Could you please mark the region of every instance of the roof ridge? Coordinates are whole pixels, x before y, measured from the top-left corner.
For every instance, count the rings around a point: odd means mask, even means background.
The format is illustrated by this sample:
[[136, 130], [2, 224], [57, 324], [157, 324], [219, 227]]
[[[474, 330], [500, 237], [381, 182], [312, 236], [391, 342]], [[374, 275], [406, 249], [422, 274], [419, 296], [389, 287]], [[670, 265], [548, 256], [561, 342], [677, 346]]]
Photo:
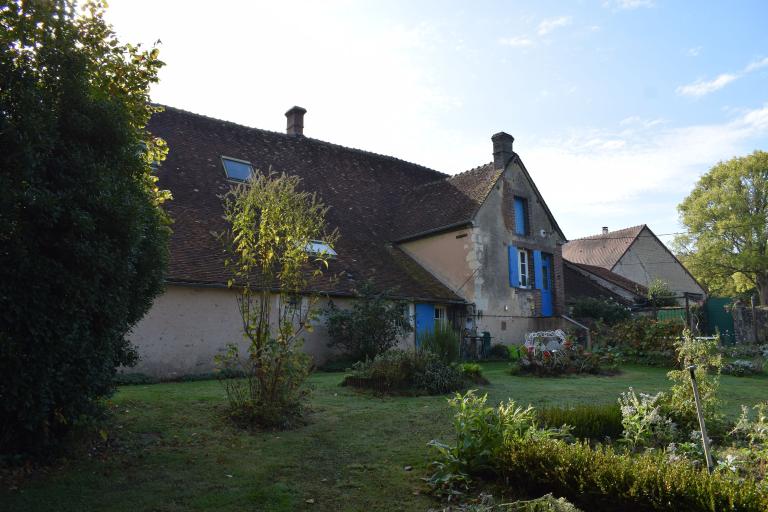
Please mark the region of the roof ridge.
[[[642, 224], [628, 227], [615, 230], [605, 233], [601, 233], [578, 238], [569, 241], [568, 243], [573, 242], [584, 240], [599, 240], [605, 237], [611, 238], [609, 236], [622, 231], [626, 231], [640, 228], [639, 231], [643, 228], [647, 227], [647, 224]], [[630, 238], [629, 236], [625, 238]]]
[[447, 178], [452, 175], [427, 167], [427, 166], [382, 153], [377, 153], [373, 151], [347, 146], [323, 140], [305, 136], [297, 137], [289, 135], [285, 133], [246, 125], [232, 121], [222, 119], [163, 104], [154, 104], [167, 110], [171, 110], [203, 118], [208, 120], [235, 126], [238, 127], [284, 137], [289, 140], [308, 140], [320, 144], [357, 152], [411, 165], [441, 176]]
[[452, 179], [466, 174], [480, 170], [482, 168], [493, 164], [493, 161], [492, 161], [477, 166], [473, 168], [448, 176], [447, 179]]

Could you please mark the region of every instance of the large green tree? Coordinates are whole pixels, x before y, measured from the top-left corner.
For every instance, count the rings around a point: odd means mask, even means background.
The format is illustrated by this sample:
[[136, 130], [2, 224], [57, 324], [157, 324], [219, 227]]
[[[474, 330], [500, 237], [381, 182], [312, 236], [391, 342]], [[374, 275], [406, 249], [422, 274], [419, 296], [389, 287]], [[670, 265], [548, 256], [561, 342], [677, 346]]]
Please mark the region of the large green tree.
[[711, 293], [728, 295], [756, 290], [763, 305], [768, 305], [768, 152], [756, 151], [750, 155], [719, 163], [701, 177], [691, 193], [678, 207], [682, 223], [689, 233], [677, 237], [676, 244], [684, 262], [691, 272], [708, 287]]
[[0, 1], [0, 452], [31, 451], [52, 445], [73, 425], [97, 409], [100, 398], [110, 393], [116, 367], [134, 362], [136, 354], [124, 336], [143, 315], [161, 290], [167, 256], [168, 222], [159, 205], [170, 196], [157, 188], [152, 166], [166, 155], [163, 142], [152, 137], [145, 128], [154, 110], [147, 95], [161, 65], [156, 50], [121, 44], [103, 19], [104, 7], [99, 3], [87, 3], [82, 9], [67, 0]]

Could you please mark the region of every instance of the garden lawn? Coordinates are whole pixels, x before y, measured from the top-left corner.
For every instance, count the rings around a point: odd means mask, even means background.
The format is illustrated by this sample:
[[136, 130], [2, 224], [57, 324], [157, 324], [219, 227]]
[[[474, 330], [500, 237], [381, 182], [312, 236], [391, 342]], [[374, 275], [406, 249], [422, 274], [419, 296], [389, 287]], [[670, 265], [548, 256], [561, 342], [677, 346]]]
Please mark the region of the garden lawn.
[[[293, 431], [249, 433], [233, 428], [222, 418], [224, 392], [217, 380], [121, 387], [113, 399], [114, 419], [108, 428], [112, 446], [100, 453], [63, 462], [23, 483], [19, 491], [0, 490], [0, 510], [7, 511], [204, 511], [335, 511], [339, 510], [360, 511], [426, 510], [437, 503], [425, 494], [421, 478], [428, 474], [429, 452], [425, 443], [434, 437], [448, 440], [451, 418], [445, 396], [378, 398], [338, 386], [343, 373], [316, 373], [310, 378], [314, 388], [308, 425]], [[655, 392], [668, 388], [664, 369], [635, 366], [626, 367], [621, 375], [554, 378], [514, 377], [506, 374], [506, 363], [491, 363], [482, 365], [491, 385], [481, 388], [493, 402], [510, 398], [537, 406], [612, 402], [631, 385], [640, 392]], [[750, 405], [768, 398], [768, 377], [741, 378], [722, 376], [721, 393], [729, 416], [737, 416], [741, 402]]]

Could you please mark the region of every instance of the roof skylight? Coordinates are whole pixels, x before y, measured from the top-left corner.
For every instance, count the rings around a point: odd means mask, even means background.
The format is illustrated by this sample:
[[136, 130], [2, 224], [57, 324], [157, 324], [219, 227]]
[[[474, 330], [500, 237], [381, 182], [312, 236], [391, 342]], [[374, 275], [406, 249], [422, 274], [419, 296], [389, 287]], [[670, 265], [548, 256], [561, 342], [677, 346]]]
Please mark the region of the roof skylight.
[[239, 181], [247, 181], [253, 173], [253, 168], [250, 162], [221, 156], [222, 162], [228, 179]]
[[338, 256], [335, 250], [331, 248], [329, 244], [323, 241], [317, 240], [311, 240], [307, 245], [305, 249], [308, 252], [314, 254], [326, 254], [332, 257]]

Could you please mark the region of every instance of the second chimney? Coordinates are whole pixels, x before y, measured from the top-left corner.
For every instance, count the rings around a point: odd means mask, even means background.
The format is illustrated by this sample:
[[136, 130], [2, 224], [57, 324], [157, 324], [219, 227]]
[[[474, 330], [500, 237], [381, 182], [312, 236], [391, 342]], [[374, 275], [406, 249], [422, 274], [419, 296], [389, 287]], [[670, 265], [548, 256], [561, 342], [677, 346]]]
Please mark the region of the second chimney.
[[307, 110], [298, 106], [294, 106], [285, 113], [287, 120], [287, 128], [286, 132], [288, 135], [299, 136], [303, 136], [304, 116]]
[[607, 226], [603, 226], [602, 229], [602, 234], [604, 234], [604, 235], [609, 233], [609, 230]]
[[497, 169], [504, 169], [513, 155], [513, 147], [514, 137], [504, 132], [500, 132], [492, 135], [494, 166]]

